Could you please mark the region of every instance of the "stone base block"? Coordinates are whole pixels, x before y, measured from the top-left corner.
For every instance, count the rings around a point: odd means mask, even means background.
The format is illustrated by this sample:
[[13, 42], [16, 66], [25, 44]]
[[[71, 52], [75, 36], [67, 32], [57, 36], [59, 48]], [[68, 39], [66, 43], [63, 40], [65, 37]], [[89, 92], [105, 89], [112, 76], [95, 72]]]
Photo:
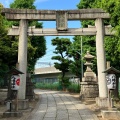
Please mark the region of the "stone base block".
[[112, 110], [114, 111], [106, 110], [102, 110], [101, 113], [103, 119], [116, 119], [120, 118], [120, 111], [116, 111]]
[[[29, 108], [29, 100], [27, 99], [23, 100], [18, 100], [18, 110], [25, 110]], [[12, 109], [14, 110], [15, 109], [15, 105], [13, 103], [12, 105]], [[14, 103], [14, 102], [15, 101], [11, 102]]]
[[9, 112], [11, 111], [7, 111], [3, 113], [3, 117], [20, 117], [24, 114], [21, 112], [17, 111], [13, 111]]
[[96, 100], [96, 104], [100, 107], [108, 107], [109, 106], [108, 102], [108, 98], [101, 98], [97, 97]]
[[95, 82], [91, 82], [93, 81], [89, 82], [81, 82], [80, 85], [81, 85], [80, 98], [82, 100], [95, 100], [96, 96], [97, 98], [99, 94], [98, 88], [98, 84]]
[[116, 109], [114, 107], [114, 103], [113, 98], [101, 98], [97, 97], [96, 99], [96, 103], [98, 106], [103, 108], [104, 107], [109, 107], [107, 108], [114, 110], [112, 109]]

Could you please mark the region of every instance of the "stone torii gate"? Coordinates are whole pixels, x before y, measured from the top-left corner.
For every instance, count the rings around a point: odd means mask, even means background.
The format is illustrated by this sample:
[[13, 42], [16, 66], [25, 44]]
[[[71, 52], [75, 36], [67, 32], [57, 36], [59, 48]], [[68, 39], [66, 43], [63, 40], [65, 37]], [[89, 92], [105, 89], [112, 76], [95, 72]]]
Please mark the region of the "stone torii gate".
[[[106, 67], [106, 63], [104, 45], [104, 36], [106, 35], [110, 35], [114, 34], [111, 31], [111, 27], [105, 27], [103, 21], [103, 19], [109, 19], [110, 17], [109, 13], [107, 13], [104, 11], [100, 9], [90, 9], [70, 10], [41, 10], [23, 9], [10, 9], [6, 8], [2, 10], [2, 14], [5, 15], [6, 19], [11, 20], [21, 21], [19, 27], [14, 27], [9, 30], [8, 35], [18, 35], [19, 37], [18, 57], [19, 69], [21, 71], [25, 73], [26, 74], [21, 75], [21, 83], [19, 91], [19, 99], [25, 99], [26, 81], [26, 77], [27, 57], [27, 36], [65, 36], [84, 35], [95, 35], [96, 37], [96, 43], [97, 61], [98, 74], [99, 92], [99, 97], [100, 99], [105, 98], [107, 98], [107, 87], [105, 78], [105, 74], [101, 72], [105, 71]], [[32, 20], [47, 21], [56, 21], [56, 28], [54, 29], [38, 29], [33, 27], [29, 27], [28, 29], [28, 21], [34, 21]], [[95, 26], [90, 26], [87, 28], [67, 28], [67, 21], [70, 20], [95, 20]]]

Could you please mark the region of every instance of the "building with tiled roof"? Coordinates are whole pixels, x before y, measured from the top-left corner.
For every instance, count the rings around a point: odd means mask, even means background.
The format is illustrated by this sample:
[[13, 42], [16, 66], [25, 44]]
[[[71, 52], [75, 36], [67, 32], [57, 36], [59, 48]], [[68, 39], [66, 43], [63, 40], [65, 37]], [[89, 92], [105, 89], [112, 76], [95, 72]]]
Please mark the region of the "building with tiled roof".
[[[39, 68], [35, 69], [34, 74], [34, 81], [36, 82], [47, 83], [51, 83], [58, 82], [58, 78], [61, 74], [62, 72], [54, 67], [55, 66], [53, 66], [49, 67]], [[66, 77], [69, 77], [71, 79], [75, 78], [76, 76], [71, 73], [66, 73]]]

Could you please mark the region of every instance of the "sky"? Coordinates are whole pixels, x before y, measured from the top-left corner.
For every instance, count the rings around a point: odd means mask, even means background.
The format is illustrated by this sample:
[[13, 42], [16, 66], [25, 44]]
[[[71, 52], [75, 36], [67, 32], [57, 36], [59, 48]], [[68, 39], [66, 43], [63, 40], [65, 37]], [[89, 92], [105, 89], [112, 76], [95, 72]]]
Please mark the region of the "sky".
[[[76, 5], [81, 1], [79, 0], [35, 0], [34, 6], [35, 4], [36, 8], [36, 9], [41, 10], [64, 10], [77, 9], [77, 6]], [[57, 37], [62, 38], [69, 38], [72, 42], [72, 40], [74, 36], [45, 36], [46, 41], [47, 45], [46, 43], [47, 48], [46, 55], [45, 55], [37, 61], [36, 66], [35, 64], [35, 68], [46, 67], [47, 67], [54, 64], [55, 61], [50, 59], [52, 58], [51, 57], [54, 55], [53, 52], [55, 48], [55, 46], [54, 48], [51, 44], [51, 41], [52, 39]], [[43, 24], [43, 28], [56, 28], [56, 22], [54, 21], [44, 21]], [[80, 21], [68, 21], [68, 28], [80, 28]], [[14, 2], [14, 0], [0, 0], [0, 4], [1, 3], [3, 4], [5, 8], [9, 8], [10, 3]]]

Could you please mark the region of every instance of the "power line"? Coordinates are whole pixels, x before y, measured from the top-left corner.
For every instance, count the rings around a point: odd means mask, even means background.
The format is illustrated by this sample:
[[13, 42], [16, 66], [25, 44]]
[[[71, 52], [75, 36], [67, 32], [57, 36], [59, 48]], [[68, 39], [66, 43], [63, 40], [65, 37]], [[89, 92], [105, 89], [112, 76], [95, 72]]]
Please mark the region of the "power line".
[[49, 66], [49, 67], [53, 66], [53, 63], [49, 62], [37, 62], [35, 66], [37, 67], [40, 66], [44, 66], [42, 67]]

